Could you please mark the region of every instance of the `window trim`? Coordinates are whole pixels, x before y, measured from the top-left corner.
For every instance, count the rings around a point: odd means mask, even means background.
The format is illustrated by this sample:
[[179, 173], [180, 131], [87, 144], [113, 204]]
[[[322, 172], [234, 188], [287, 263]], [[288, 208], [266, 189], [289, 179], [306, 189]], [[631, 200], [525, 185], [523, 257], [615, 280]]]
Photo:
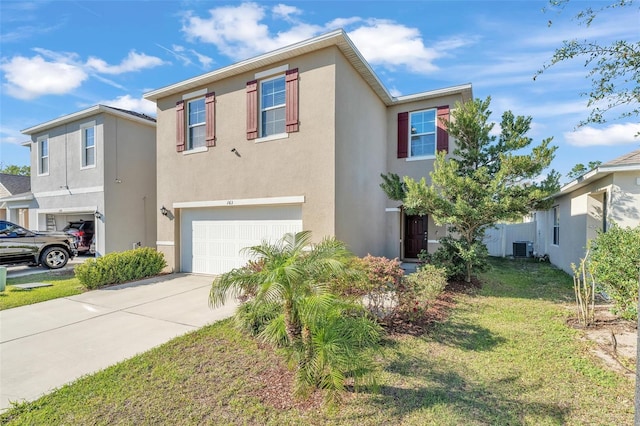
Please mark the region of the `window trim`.
[[560, 214], [559, 205], [557, 205], [552, 208], [552, 222], [553, 220], [552, 227], [552, 245], [556, 246], [560, 245], [559, 237], [560, 225]]
[[[286, 110], [287, 106], [286, 87], [286, 74], [279, 74], [259, 80], [258, 81], [258, 138], [254, 142], [263, 142], [269, 140], [287, 137], [288, 134], [286, 130]], [[263, 109], [262, 104], [263, 84], [278, 79], [282, 79], [285, 86], [284, 93], [285, 93], [284, 102], [276, 106], [269, 107], [268, 109]], [[283, 110], [285, 115], [283, 132], [266, 135], [263, 134], [263, 120], [262, 116], [264, 111], [279, 109]]]
[[[81, 138], [80, 151], [80, 170], [95, 168], [97, 164], [97, 139], [96, 122], [92, 121], [80, 125]], [[86, 145], [86, 130], [92, 128], [93, 128], [93, 149], [94, 153], [93, 164], [88, 165], [85, 163], [87, 146]]]
[[[407, 130], [408, 134], [407, 147], [407, 156], [404, 161], [409, 161], [432, 160], [436, 158], [436, 154], [438, 151], [438, 107], [433, 107], [412, 111], [410, 111], [408, 117], [408, 123]], [[434, 153], [432, 154], [416, 156], [412, 155], [412, 135], [411, 131], [412, 115], [425, 112], [427, 111], [433, 111], [434, 115], [434, 129], [433, 133], [434, 137]], [[431, 133], [423, 133], [426, 135]]]
[[[38, 161], [37, 170], [37, 176], [48, 176], [50, 172], [50, 147], [48, 134], [37, 138], [36, 142], [37, 144], [37, 157]], [[47, 156], [45, 157], [42, 156], [42, 143], [46, 141], [47, 147]], [[46, 158], [47, 166], [47, 170], [44, 174], [42, 171], [43, 158]]]
[[[206, 101], [205, 96], [200, 96], [194, 98], [185, 100], [186, 105], [185, 118], [185, 131], [186, 133], [185, 148], [184, 152], [191, 152], [189, 151], [200, 152], [205, 151], [208, 149], [200, 150], [200, 148], [208, 148], [206, 144]], [[190, 104], [197, 101], [202, 101], [203, 107], [203, 113], [204, 117], [203, 121], [193, 126], [189, 123], [190, 115]], [[202, 127], [204, 131], [203, 138], [204, 146], [193, 147], [190, 131], [191, 127]]]

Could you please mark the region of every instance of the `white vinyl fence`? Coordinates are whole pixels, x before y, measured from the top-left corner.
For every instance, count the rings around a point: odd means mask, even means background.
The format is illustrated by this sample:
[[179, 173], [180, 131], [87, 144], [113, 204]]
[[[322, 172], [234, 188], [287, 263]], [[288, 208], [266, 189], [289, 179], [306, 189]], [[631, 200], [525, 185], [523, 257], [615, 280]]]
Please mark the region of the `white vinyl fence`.
[[497, 224], [495, 228], [491, 228], [486, 231], [484, 241], [488, 249], [490, 256], [502, 257], [513, 256], [513, 242], [529, 242], [533, 245], [527, 247], [527, 256], [536, 244], [536, 222], [526, 222], [528, 223], [508, 224]]

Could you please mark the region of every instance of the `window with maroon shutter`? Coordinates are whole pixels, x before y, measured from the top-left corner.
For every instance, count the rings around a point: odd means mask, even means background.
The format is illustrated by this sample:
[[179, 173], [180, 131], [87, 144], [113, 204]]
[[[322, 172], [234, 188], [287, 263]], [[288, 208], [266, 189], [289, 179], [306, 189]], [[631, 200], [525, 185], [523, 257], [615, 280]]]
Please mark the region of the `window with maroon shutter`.
[[296, 68], [286, 72], [286, 103], [285, 107], [286, 125], [286, 133], [299, 131], [298, 112], [298, 69]]
[[205, 138], [207, 147], [211, 147], [215, 146], [216, 139], [215, 136], [215, 92], [211, 92], [206, 94], [205, 99]]
[[441, 106], [437, 108], [437, 151], [445, 151], [447, 154], [449, 151], [449, 136], [447, 130], [446, 124], [441, 122], [441, 120], [449, 121], [449, 105], [445, 106]]
[[181, 152], [185, 150], [185, 126], [184, 101], [178, 101], [176, 105], [176, 148], [177, 152]]
[[258, 107], [257, 88], [258, 84], [257, 79], [246, 83], [247, 118], [247, 139], [250, 140], [258, 138]]
[[409, 125], [408, 127], [409, 119], [409, 112], [402, 112], [398, 113], [397, 128], [397, 158], [408, 158], [408, 145]]

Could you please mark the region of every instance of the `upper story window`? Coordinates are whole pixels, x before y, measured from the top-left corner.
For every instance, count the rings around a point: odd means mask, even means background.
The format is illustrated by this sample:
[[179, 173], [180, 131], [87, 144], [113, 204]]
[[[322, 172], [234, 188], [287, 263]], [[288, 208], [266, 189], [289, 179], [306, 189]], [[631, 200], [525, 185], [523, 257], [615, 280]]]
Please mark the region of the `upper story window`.
[[47, 137], [38, 140], [38, 175], [49, 175], [49, 142]]
[[260, 95], [261, 103], [260, 107], [261, 115], [260, 114], [261, 127], [260, 136], [265, 137], [273, 135], [285, 133], [285, 77], [281, 76], [260, 82]]
[[410, 114], [410, 148], [409, 157], [415, 157], [434, 156], [436, 152], [436, 109], [431, 109], [422, 111], [414, 112]]
[[205, 98], [202, 98], [194, 100], [188, 102], [188, 133], [187, 150], [190, 150], [206, 146], [205, 139]]
[[95, 123], [85, 125], [81, 126], [82, 142], [82, 167], [84, 168], [95, 167], [96, 161], [96, 151], [95, 128]]
[[407, 160], [418, 159], [433, 159], [437, 152], [444, 151], [449, 153], [449, 138], [447, 130], [447, 126], [450, 111], [448, 105], [410, 112], [400, 112], [397, 116], [397, 158], [406, 158]]
[[555, 245], [559, 245], [559, 231], [560, 225], [559, 208], [560, 207], [557, 206], [553, 207], [553, 244]]
[[267, 138], [266, 140], [283, 137], [287, 137], [288, 133], [299, 131], [298, 112], [298, 69], [288, 70], [288, 64], [273, 69], [256, 73], [256, 80], [248, 82], [246, 86], [247, 104], [247, 139], [251, 140]]
[[195, 152], [206, 151], [207, 147], [211, 147], [215, 146], [216, 137], [215, 134], [215, 93], [204, 89], [199, 91], [183, 95], [183, 100], [176, 103], [176, 150], [179, 152], [188, 151]]

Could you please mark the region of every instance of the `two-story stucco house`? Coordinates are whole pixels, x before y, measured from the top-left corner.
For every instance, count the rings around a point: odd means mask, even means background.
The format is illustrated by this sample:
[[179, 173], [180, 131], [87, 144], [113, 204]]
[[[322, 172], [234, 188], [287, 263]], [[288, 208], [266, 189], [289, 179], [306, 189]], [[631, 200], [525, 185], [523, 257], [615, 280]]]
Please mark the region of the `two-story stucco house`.
[[98, 105], [26, 129], [21, 132], [30, 136], [31, 164], [31, 191], [33, 195], [33, 204], [30, 210], [30, 228], [37, 230], [62, 230], [71, 221], [94, 221], [96, 255], [101, 255], [109, 252], [128, 250], [135, 246], [154, 246], [156, 238], [156, 126], [155, 119], [146, 115], [102, 105]]
[[380, 188], [380, 174], [390, 172], [420, 178], [432, 171], [436, 149], [452, 151], [453, 144], [438, 118], [447, 116], [456, 102], [472, 99], [471, 84], [397, 97], [392, 97], [344, 32], [338, 30], [147, 93], [144, 97], [157, 103], [158, 250], [164, 253], [170, 268], [180, 271], [213, 274], [227, 271], [244, 263], [241, 249], [267, 239], [279, 238], [286, 232], [311, 230], [316, 241], [331, 235], [344, 241], [356, 255], [374, 254], [414, 259], [420, 251], [445, 233], [428, 218], [406, 217], [397, 203], [389, 200]]
[[558, 193], [554, 195], [554, 206], [547, 211], [536, 212], [536, 250], [542, 254], [548, 254], [550, 262], [572, 275], [571, 263], [578, 264], [585, 255], [588, 242], [596, 237], [598, 231], [606, 232], [613, 222], [623, 228], [640, 226], [640, 149], [602, 164], [582, 176], [563, 186]]

